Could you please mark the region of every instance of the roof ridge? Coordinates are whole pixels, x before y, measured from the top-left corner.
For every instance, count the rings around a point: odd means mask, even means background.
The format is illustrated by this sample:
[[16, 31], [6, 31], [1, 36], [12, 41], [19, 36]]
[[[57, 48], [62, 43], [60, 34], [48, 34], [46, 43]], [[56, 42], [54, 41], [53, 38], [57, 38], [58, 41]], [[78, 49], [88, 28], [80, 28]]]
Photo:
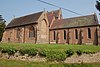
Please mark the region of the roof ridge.
[[41, 12], [37, 12], [29, 14], [22, 16], [14, 18], [13, 20], [25, 17], [35, 14], [37, 14], [45, 11], [39, 11]]
[[56, 20], [54, 21], [59, 21], [68, 19], [72, 19], [85, 17], [91, 16], [95, 16], [97, 14], [90, 14], [92, 15], [87, 15], [74, 17], [65, 18]]
[[[72, 18], [64, 18], [64, 19], [55, 20], [52, 26], [51, 26], [51, 28], [64, 28], [65, 26], [66, 28], [70, 28], [70, 27], [76, 27], [76, 26], [79, 27], [80, 26], [81, 27], [81, 26], [89, 26], [92, 25], [93, 26], [93, 25], [98, 25], [98, 23], [97, 23], [98, 21], [96, 21], [99, 18], [95, 17], [96, 16], [96, 14], [86, 15], [86, 16], [72, 17]], [[96, 19], [96, 20], [95, 20]]]
[[58, 10], [46, 11], [49, 13], [61, 10], [62, 9], [56, 9]]
[[39, 12], [27, 15], [16, 18], [12, 19], [11, 22], [5, 27], [8, 28], [18, 26], [29, 24], [36, 23], [35, 21], [36, 21], [40, 18], [38, 17], [42, 15], [44, 11], [40, 11], [42, 12]]
[[77, 18], [86, 17], [91, 16], [95, 16], [97, 14], [91, 14], [89, 15], [79, 16], [75, 17], [63, 18], [66, 19], [70, 19]]

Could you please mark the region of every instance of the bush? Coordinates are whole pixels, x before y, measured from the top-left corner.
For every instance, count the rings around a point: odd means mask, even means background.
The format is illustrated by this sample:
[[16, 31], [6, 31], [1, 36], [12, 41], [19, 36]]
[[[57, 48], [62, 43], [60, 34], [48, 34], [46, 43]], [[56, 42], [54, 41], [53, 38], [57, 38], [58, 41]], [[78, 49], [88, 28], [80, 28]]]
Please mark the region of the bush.
[[83, 53], [89, 54], [93, 54], [97, 52], [90, 50], [84, 50]]
[[37, 53], [38, 52], [34, 49], [29, 49], [28, 54], [30, 56], [35, 56]]
[[28, 53], [28, 49], [20, 49], [19, 51], [21, 55], [29, 54]]
[[66, 59], [66, 55], [65, 52], [57, 51], [48, 51], [47, 56], [47, 60], [50, 61], [64, 61]]
[[47, 51], [46, 49], [38, 49], [38, 52], [39, 56], [46, 57]]
[[2, 48], [1, 46], [0, 49], [0, 53], [2, 49]]
[[66, 56], [69, 57], [73, 55], [74, 53], [74, 51], [70, 49], [64, 52], [68, 55]]
[[20, 54], [24, 55], [27, 54], [30, 56], [34, 56], [38, 53], [37, 52], [36, 50], [32, 48], [33, 49], [20, 49], [19, 53], [20, 51]]
[[76, 51], [77, 55], [80, 55], [78, 56], [82, 55], [83, 51], [82, 53], [82, 50], [78, 50]]
[[7, 47], [8, 48], [3, 48], [1, 52], [4, 53], [8, 53], [8, 55], [13, 55], [18, 51], [16, 49]]

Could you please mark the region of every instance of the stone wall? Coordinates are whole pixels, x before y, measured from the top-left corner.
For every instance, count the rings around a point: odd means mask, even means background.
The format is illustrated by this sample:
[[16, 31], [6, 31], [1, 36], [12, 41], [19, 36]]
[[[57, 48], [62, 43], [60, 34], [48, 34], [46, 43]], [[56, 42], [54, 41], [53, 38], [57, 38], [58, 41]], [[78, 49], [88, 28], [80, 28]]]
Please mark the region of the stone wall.
[[38, 22], [37, 29], [36, 27], [37, 31], [37, 36], [36, 43], [39, 44], [44, 44], [49, 43], [49, 24], [47, 19], [47, 15], [46, 14], [48, 13], [44, 12], [40, 17], [37, 22]]
[[46, 24], [46, 21], [44, 20], [42, 20], [40, 24], [39, 29], [37, 33], [38, 37], [37, 35], [37, 43], [48, 43], [48, 28]]

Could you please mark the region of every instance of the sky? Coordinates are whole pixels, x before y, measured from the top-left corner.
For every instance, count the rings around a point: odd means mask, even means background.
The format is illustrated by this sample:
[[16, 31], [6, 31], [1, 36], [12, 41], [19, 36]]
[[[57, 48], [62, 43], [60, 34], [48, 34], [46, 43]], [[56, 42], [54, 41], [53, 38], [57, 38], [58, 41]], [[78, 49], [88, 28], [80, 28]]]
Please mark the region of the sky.
[[[36, 0], [0, 0], [0, 13], [6, 21], [7, 25], [15, 16], [15, 18], [18, 17], [24, 16], [30, 14], [42, 11], [44, 11], [45, 8], [46, 11], [50, 11], [59, 9], [59, 8], [45, 4], [40, 2]], [[95, 7], [96, 0], [41, 0], [43, 1], [47, 1], [45, 2], [51, 3], [58, 6], [71, 10], [80, 14], [82, 15], [78, 15], [64, 10], [62, 10], [63, 17], [66, 18], [81, 16], [88, 15], [95, 13], [97, 14], [98, 18], [100, 18], [99, 12], [98, 11]]]

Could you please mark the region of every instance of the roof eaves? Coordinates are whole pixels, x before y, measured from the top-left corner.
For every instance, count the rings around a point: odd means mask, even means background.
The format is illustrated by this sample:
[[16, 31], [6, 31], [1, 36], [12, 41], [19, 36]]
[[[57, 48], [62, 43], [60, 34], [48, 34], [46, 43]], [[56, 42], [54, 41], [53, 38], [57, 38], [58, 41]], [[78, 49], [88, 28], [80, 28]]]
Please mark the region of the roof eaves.
[[65, 29], [76, 28], [87, 27], [96, 26], [100, 26], [100, 25], [88, 25], [86, 26], [78, 26], [70, 27], [66, 27], [54, 28], [50, 28], [50, 30], [54, 30], [61, 29]]
[[32, 24], [37, 24], [37, 20], [36, 23], [30, 23], [19, 25], [15, 25], [6, 27], [5, 29], [17, 27], [24, 26]]

